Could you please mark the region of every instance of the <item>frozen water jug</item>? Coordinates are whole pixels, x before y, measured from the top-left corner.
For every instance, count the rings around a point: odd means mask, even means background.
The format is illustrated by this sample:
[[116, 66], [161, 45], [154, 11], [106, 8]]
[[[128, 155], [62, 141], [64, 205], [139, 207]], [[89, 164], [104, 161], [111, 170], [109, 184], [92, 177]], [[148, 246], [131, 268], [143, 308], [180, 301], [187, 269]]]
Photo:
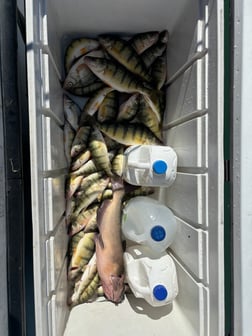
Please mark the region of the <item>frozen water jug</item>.
[[122, 223], [122, 231], [125, 237], [135, 242], [148, 246], [156, 252], [162, 252], [166, 250], [168, 246], [172, 243], [175, 237], [177, 228], [176, 218], [175, 217], [170, 209], [156, 200], [145, 196], [137, 196], [128, 201], [123, 210]]
[[126, 278], [131, 289], [135, 297], [144, 299], [152, 306], [161, 306], [169, 304], [174, 300], [178, 293], [178, 286], [176, 268], [172, 258], [164, 251], [160, 256], [146, 246], [136, 245], [128, 248], [124, 254], [124, 259], [126, 274]]
[[125, 156], [125, 161], [124, 165], [123, 178], [129, 183], [133, 185], [152, 186], [163, 186], [167, 187], [171, 185], [174, 181], [176, 177], [177, 163], [177, 156], [175, 152], [171, 147], [167, 146], [141, 145], [134, 145], [136, 146], [131, 146], [124, 152]]

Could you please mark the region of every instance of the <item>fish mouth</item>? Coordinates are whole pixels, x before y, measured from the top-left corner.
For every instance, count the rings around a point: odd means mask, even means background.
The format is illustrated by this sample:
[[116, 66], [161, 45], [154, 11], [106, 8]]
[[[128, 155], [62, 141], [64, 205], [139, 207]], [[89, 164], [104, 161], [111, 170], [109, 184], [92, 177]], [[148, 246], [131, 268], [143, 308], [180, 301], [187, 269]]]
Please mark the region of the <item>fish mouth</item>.
[[103, 282], [102, 285], [104, 292], [104, 294], [107, 299], [108, 300], [116, 304], [118, 304], [122, 302], [124, 298], [125, 287], [124, 282], [124, 275], [118, 276], [111, 275], [109, 283], [107, 284]]

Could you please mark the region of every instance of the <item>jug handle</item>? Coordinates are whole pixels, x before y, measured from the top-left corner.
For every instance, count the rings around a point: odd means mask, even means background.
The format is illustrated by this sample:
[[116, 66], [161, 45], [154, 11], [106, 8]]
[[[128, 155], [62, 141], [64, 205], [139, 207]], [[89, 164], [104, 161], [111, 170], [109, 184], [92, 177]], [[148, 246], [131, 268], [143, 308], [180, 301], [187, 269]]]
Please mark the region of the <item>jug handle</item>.
[[133, 232], [135, 231], [133, 231], [132, 230], [130, 239], [137, 242], [138, 243], [142, 243], [146, 241], [145, 236], [145, 234], [137, 235]]
[[142, 169], [149, 169], [150, 167], [149, 163], [137, 162], [130, 162], [132, 161], [128, 162], [128, 166], [130, 167]]
[[139, 284], [135, 282], [134, 285], [134, 291], [139, 292], [137, 293], [142, 293], [142, 295], [143, 297], [149, 295], [149, 292], [148, 287], [144, 286], [140, 286]]

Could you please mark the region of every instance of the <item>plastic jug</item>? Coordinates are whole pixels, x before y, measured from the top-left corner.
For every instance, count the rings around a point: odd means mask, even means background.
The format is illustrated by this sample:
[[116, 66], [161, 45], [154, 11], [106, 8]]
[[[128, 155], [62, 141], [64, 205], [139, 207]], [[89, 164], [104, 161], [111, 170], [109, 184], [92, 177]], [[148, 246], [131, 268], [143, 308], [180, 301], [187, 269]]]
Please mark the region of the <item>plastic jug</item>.
[[152, 306], [161, 306], [169, 304], [174, 300], [178, 293], [178, 286], [176, 268], [172, 259], [165, 251], [161, 255], [158, 255], [146, 246], [136, 245], [128, 248], [124, 254], [124, 260], [126, 275], [126, 279], [135, 297], [144, 299]]
[[177, 163], [177, 156], [175, 152], [171, 147], [167, 146], [141, 145], [129, 146], [124, 153], [125, 157], [125, 161], [123, 174], [123, 178], [129, 183], [133, 185], [150, 186], [163, 186], [167, 187], [171, 185], [174, 181], [176, 177]]
[[148, 246], [153, 250], [157, 252], [161, 252], [165, 251], [175, 238], [177, 227], [176, 219], [172, 212], [169, 208], [157, 201], [149, 197], [143, 196], [137, 196], [128, 201], [123, 210], [122, 223], [122, 231], [125, 237], [135, 242]]

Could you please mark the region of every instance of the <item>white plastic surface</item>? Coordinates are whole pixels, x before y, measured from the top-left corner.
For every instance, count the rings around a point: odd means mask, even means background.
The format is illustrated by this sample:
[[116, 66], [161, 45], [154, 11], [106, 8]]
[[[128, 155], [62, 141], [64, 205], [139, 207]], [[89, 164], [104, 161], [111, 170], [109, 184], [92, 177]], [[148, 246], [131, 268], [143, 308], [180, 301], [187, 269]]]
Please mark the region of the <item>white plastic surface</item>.
[[167, 133], [166, 142], [173, 148], [177, 154], [178, 158], [178, 167], [183, 168], [207, 168], [208, 164], [207, 141], [207, 136], [208, 118], [206, 114], [205, 116], [199, 117], [181, 124], [176, 127], [171, 127]]
[[[166, 193], [169, 207], [175, 214], [179, 214], [179, 217], [186, 220], [186, 221], [195, 225], [208, 226], [208, 205], [207, 201], [208, 187], [208, 174], [196, 174], [178, 173], [175, 181], [173, 185], [169, 188], [167, 188]], [[177, 203], [178, 198], [181, 202]]]
[[54, 230], [55, 227], [59, 222], [62, 218], [63, 214], [65, 210], [65, 198], [63, 192], [65, 185], [65, 175], [60, 175], [53, 178], [44, 178], [44, 200], [45, 222], [45, 233], [47, 233]]
[[176, 234], [175, 239], [170, 247], [172, 251], [183, 263], [197, 278], [202, 280], [207, 284], [209, 280], [208, 269], [208, 232], [201, 229], [197, 229], [189, 224], [182, 220], [177, 218], [177, 230]]
[[[125, 161], [123, 174], [123, 178], [129, 183], [134, 185], [147, 186], [165, 186], [169, 187], [174, 181], [176, 177], [177, 165], [177, 156], [175, 152], [171, 147], [167, 146], [160, 146], [142, 145], [140, 146], [132, 146], [128, 147], [124, 153], [125, 157]], [[160, 163], [165, 166], [162, 172], [155, 171], [155, 165]]]
[[233, 269], [234, 303], [233, 320], [234, 335], [250, 336], [251, 332], [252, 291], [251, 281], [252, 273], [252, 253], [251, 249], [252, 233], [252, 200], [251, 196], [252, 190], [252, 162], [251, 139], [252, 119], [251, 110], [252, 98], [251, 94], [252, 82], [249, 69], [251, 69], [252, 63], [252, 45], [247, 42], [252, 30], [252, 22], [250, 14], [252, 10], [252, 2], [248, 0], [234, 1], [234, 53], [233, 84], [232, 90], [233, 98], [231, 109], [233, 112], [232, 120], [233, 132], [233, 153], [231, 153], [233, 168], [231, 165], [232, 173], [232, 187], [233, 207], [232, 211], [233, 217], [232, 227], [233, 243]]
[[[157, 307], [169, 304], [174, 300], [178, 293], [177, 275], [175, 265], [171, 257], [165, 252], [156, 254], [146, 246], [134, 245], [127, 249], [124, 254], [124, 258], [126, 274], [126, 278], [131, 289], [136, 298], [144, 298], [152, 307]], [[162, 293], [158, 293], [162, 295], [155, 295], [155, 289], [161, 288]]]
[[[135, 0], [123, 1], [107, 0], [96, 2], [92, 0], [26, 0], [27, 56], [30, 138], [34, 263], [36, 336], [60, 335], [75, 336], [83, 333], [93, 336], [112, 334], [122, 336], [143, 334], [147, 336], [169, 334], [179, 336], [224, 336], [223, 219], [223, 96], [223, 16], [223, 0], [197, 1], [173, 0], [168, 2], [164, 0], [151, 1]], [[48, 178], [57, 178], [68, 172], [64, 153], [62, 123], [63, 118], [62, 101], [62, 92], [59, 84], [64, 76], [63, 56], [67, 41], [74, 37], [93, 36], [99, 33], [113, 32], [125, 35], [151, 30], [169, 29], [170, 35], [167, 54], [169, 79], [197, 51], [209, 48], [209, 52], [200, 60], [194, 62], [190, 68], [168, 87], [164, 126], [165, 144], [174, 147], [178, 154], [178, 171], [175, 182], [160, 195], [161, 199], [175, 214], [184, 227], [175, 240], [171, 255], [175, 260], [178, 278], [179, 293], [171, 307], [153, 308], [129, 294], [122, 304], [115, 306], [108, 302], [96, 302], [89, 305], [84, 304], [74, 308], [70, 313], [68, 321], [66, 268], [63, 257], [67, 248], [59, 253], [61, 257], [49, 267], [46, 252], [46, 241], [53, 241], [60, 225], [61, 201], [53, 196], [46, 201], [52, 209], [45, 211], [46, 195], [60, 195], [60, 189], [55, 194], [48, 189]], [[59, 249], [65, 249], [59, 244], [50, 243], [50, 254], [57, 254]], [[52, 279], [52, 274], [56, 275], [54, 281], [56, 289], [48, 294], [48, 279]], [[193, 234], [187, 244], [188, 254], [183, 250], [187, 229]], [[195, 260], [189, 260], [189, 254], [194, 255]], [[57, 272], [49, 270], [57, 265]], [[63, 196], [63, 182], [60, 187]], [[49, 226], [45, 225], [49, 217]]]
[[164, 252], [171, 244], [176, 236], [177, 226], [176, 220], [171, 210], [161, 203], [149, 197], [139, 196], [128, 201], [123, 209], [122, 222], [122, 231], [125, 237], [130, 240], [148, 247], [152, 250], [158, 253]]

